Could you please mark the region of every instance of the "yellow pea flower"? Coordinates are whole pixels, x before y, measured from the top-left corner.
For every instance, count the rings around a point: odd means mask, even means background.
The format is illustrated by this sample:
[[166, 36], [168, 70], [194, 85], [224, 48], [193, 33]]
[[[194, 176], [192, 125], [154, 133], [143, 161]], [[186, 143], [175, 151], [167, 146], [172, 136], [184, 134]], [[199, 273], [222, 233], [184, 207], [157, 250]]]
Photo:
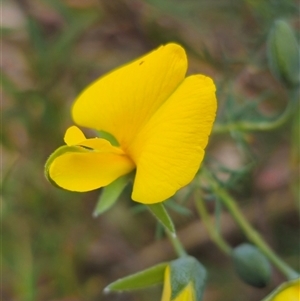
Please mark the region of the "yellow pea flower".
[[190, 281], [188, 284], [175, 298], [176, 299], [171, 299], [172, 294], [171, 283], [171, 274], [169, 265], [165, 270], [165, 275], [164, 280], [165, 278], [163, 292], [161, 301], [196, 301], [195, 292], [193, 284]]
[[275, 296], [272, 300], [273, 301], [300, 301], [300, 280], [288, 286], [282, 290], [277, 294]]
[[187, 60], [185, 52], [181, 46], [172, 43], [161, 47], [130, 63], [98, 79], [84, 90], [75, 102], [72, 111], [73, 119], [78, 125], [106, 132], [114, 136], [118, 142], [119, 146], [113, 146], [107, 140], [100, 138], [87, 139], [78, 127], [74, 126], [68, 129], [65, 135], [65, 141], [67, 145], [77, 147], [78, 151], [66, 151], [54, 158], [48, 164], [47, 175], [55, 184], [67, 190], [83, 192], [93, 190], [108, 185], [121, 176], [136, 170], [132, 195], [133, 200], [146, 204], [161, 202], [175, 194], [178, 190], [191, 182], [199, 168], [204, 156], [204, 150], [207, 144], [215, 117], [216, 107], [215, 87], [211, 79], [202, 75], [185, 76], [187, 68]]

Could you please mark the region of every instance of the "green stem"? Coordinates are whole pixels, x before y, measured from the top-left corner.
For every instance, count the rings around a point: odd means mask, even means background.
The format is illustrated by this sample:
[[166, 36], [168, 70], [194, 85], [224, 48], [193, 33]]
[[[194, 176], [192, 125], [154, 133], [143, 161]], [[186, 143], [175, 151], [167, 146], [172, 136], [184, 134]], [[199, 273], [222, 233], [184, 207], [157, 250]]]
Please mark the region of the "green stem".
[[224, 133], [232, 131], [264, 131], [273, 130], [281, 126], [290, 119], [291, 114], [294, 112], [294, 106], [295, 100], [294, 91], [291, 91], [290, 95], [290, 99], [287, 106], [285, 110], [279, 117], [272, 121], [253, 122], [249, 121], [242, 121], [224, 124], [215, 124], [213, 128], [213, 133]]
[[251, 241], [260, 249], [279, 270], [289, 279], [293, 279], [300, 276], [299, 274], [278, 257], [278, 255], [268, 246], [264, 240], [260, 235], [251, 225], [245, 218], [236, 204], [235, 200], [222, 188], [219, 185], [216, 180], [211, 177], [206, 171], [205, 175], [210, 184], [213, 191], [220, 199], [227, 208], [230, 213], [240, 227], [248, 238]]
[[195, 200], [196, 208], [200, 217], [204, 224], [211, 238], [222, 251], [228, 255], [230, 255], [232, 250], [228, 243], [224, 240], [220, 234], [211, 222], [210, 216], [206, 208], [205, 203], [202, 197], [198, 188], [196, 188], [195, 193]]
[[178, 238], [178, 236], [176, 236], [169, 231], [170, 230], [165, 229], [167, 235], [174, 249], [179, 257], [183, 257], [187, 256], [187, 254], [182, 244]]
[[147, 207], [150, 211], [164, 228], [167, 235], [174, 249], [179, 257], [183, 257], [188, 255], [187, 254], [183, 246], [177, 236], [176, 233], [175, 229], [174, 224], [171, 218], [168, 214], [165, 208], [161, 203], [159, 203], [155, 204], [147, 205]]

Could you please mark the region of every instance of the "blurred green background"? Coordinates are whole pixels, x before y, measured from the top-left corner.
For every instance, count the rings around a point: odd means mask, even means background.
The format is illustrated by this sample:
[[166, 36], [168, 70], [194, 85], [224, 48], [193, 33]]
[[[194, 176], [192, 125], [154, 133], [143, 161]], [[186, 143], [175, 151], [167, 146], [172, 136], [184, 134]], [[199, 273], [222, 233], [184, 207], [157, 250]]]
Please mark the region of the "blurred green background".
[[[13, 301], [47, 300], [56, 301], [147, 301], [160, 300], [161, 286], [131, 293], [103, 295], [102, 290], [111, 281], [162, 261], [175, 258], [175, 254], [151, 215], [129, 199], [130, 188], [126, 191], [113, 209], [96, 219], [91, 216], [100, 191], [81, 194], [59, 190], [48, 183], [43, 174], [44, 163], [52, 151], [63, 144], [64, 131], [71, 124], [70, 109], [73, 101], [80, 91], [93, 80], [110, 70], [171, 40], [186, 47], [189, 60], [189, 73], [201, 73], [211, 76], [217, 84], [219, 105], [218, 122], [271, 118], [281, 113], [289, 102], [289, 95], [285, 87], [273, 77], [268, 69], [266, 55], [266, 39], [274, 21], [279, 18], [287, 21], [299, 38], [299, 2], [290, 0], [111, 0], [14, 0], [1, 0], [2, 26], [1, 63], [2, 104], [1, 152], [2, 184], [2, 233], [1, 237], [2, 265], [2, 300]], [[292, 266], [299, 269], [299, 216], [298, 212], [299, 156], [299, 109], [282, 127], [270, 132], [247, 132], [235, 131], [212, 134], [205, 161], [224, 178], [224, 182], [237, 199], [249, 220], [258, 228], [271, 246]], [[282, 275], [275, 271], [270, 285], [264, 289], [254, 289], [245, 284], [235, 275], [230, 260], [212, 243], [198, 218], [192, 201], [187, 196], [190, 188], [185, 188], [169, 203], [169, 210], [176, 223], [179, 235], [189, 253], [195, 256], [208, 268], [209, 277], [204, 301], [258, 301], [283, 280]], [[222, 209], [216, 209], [222, 217], [221, 230], [233, 247], [246, 239]]]

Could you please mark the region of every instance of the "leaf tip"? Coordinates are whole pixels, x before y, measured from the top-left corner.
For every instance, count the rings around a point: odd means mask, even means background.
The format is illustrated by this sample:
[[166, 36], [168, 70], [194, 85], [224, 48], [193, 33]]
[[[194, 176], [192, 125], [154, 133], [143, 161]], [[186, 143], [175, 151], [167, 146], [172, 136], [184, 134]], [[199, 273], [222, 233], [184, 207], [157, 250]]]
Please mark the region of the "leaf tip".
[[99, 214], [98, 210], [94, 210], [92, 214], [93, 218], [97, 218], [98, 217], [100, 213]]

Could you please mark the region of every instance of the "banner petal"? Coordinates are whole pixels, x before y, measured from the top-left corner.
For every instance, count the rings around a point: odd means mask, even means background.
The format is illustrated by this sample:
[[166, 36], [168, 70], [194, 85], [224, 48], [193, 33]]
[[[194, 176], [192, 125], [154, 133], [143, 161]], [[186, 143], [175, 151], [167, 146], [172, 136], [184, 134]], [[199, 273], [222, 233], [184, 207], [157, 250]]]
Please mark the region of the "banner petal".
[[181, 46], [174, 44], [170, 44], [162, 46], [146, 55], [98, 79], [84, 90], [74, 103], [72, 113], [74, 121], [79, 125], [107, 132], [114, 136], [125, 151], [131, 143], [140, 130], [148, 121], [155, 112], [173, 92], [184, 79], [187, 68], [187, 60], [185, 52]]

